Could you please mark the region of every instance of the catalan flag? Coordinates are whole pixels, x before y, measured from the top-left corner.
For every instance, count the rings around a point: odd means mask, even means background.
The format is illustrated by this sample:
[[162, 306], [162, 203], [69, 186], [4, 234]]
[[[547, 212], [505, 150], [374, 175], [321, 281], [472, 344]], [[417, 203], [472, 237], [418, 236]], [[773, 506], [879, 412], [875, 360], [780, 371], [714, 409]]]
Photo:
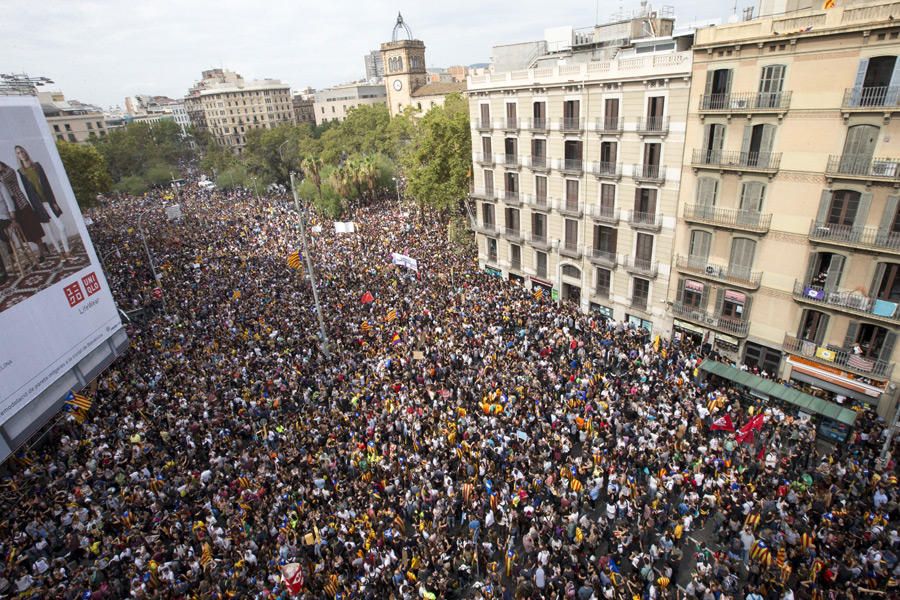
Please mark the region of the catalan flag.
[[328, 580], [323, 587], [323, 589], [329, 597], [334, 597], [338, 593], [339, 587], [339, 582], [338, 577], [335, 573], [329, 576]]
[[472, 495], [474, 492], [474, 488], [473, 484], [469, 483], [464, 483], [461, 487], [462, 496], [465, 503], [468, 503], [471, 499]]
[[391, 322], [397, 319], [397, 313], [396, 309], [392, 308], [387, 313], [385, 317], [386, 322]]
[[360, 328], [363, 333], [369, 333], [372, 329], [371, 325], [369, 324], [367, 320], [364, 320], [361, 325]]
[[836, 5], [836, 0], [824, 0], [823, 5], [823, 9], [827, 10], [828, 9], [834, 8]]
[[505, 571], [508, 578], [512, 576], [512, 571], [516, 557], [516, 553], [513, 549], [509, 549], [506, 554], [505, 559]]
[[213, 561], [212, 550], [208, 543], [204, 543], [202, 547], [202, 553], [199, 561], [202, 567], [206, 567]]
[[74, 409], [77, 408], [85, 411], [89, 411], [92, 405], [92, 400], [85, 396], [70, 391], [66, 397], [66, 404]]
[[297, 270], [301, 268], [301, 255], [299, 250], [295, 250], [295, 251], [289, 254], [287, 258], [287, 263], [289, 268]]
[[535, 300], [541, 300], [543, 296], [543, 289], [539, 287], [533, 292], [533, 296]]

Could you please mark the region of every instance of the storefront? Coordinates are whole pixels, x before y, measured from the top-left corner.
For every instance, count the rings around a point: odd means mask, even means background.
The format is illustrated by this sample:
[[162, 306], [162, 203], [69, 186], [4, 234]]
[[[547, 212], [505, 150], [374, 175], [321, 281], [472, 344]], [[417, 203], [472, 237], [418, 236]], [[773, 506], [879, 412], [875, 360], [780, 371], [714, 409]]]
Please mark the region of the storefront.
[[591, 312], [600, 316], [608, 320], [614, 320], [614, 314], [613, 309], [593, 302], [591, 302], [589, 306]]
[[549, 298], [553, 297], [554, 293], [553, 285], [548, 281], [543, 280], [535, 277], [530, 277], [531, 285], [531, 289], [534, 290], [541, 289], [543, 292], [544, 298]]
[[645, 329], [648, 333], [652, 333], [652, 328], [653, 326], [652, 321], [647, 320], [637, 315], [626, 314], [626, 322], [637, 327]]
[[877, 408], [884, 392], [884, 389], [870, 383], [862, 381], [856, 376], [837, 368], [819, 364], [797, 356], [789, 356], [787, 362], [791, 369], [789, 376], [790, 380], [828, 392], [830, 398], [846, 398], [858, 403], [872, 406]]
[[845, 442], [855, 423], [857, 413], [850, 409], [765, 378], [760, 377], [726, 364], [711, 360], [705, 360], [700, 366], [700, 370], [704, 377], [725, 380], [736, 386], [745, 395], [768, 402], [776, 402], [788, 414], [795, 416], [810, 415], [817, 428], [818, 436], [833, 443]]
[[525, 279], [521, 276], [513, 273], [509, 273], [508, 276], [508, 280], [512, 282], [517, 284], [524, 285]]
[[676, 319], [674, 321], [673, 334], [673, 338], [677, 341], [685, 340], [690, 342], [697, 346], [701, 345], [707, 332], [701, 328], [689, 323]]
[[503, 277], [502, 271], [493, 267], [485, 266], [485, 272], [490, 275], [501, 278]]

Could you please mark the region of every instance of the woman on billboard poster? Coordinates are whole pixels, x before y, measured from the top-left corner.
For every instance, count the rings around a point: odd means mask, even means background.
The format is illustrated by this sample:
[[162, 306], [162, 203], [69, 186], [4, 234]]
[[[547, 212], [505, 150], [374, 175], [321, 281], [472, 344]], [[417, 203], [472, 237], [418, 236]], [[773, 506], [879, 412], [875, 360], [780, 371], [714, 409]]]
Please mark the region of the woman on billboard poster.
[[21, 146], [16, 146], [15, 150], [20, 166], [19, 171], [25, 192], [35, 213], [40, 221], [45, 234], [56, 251], [63, 256], [64, 260], [68, 260], [70, 253], [69, 241], [62, 215], [62, 211], [56, 199], [43, 168], [38, 162], [32, 161], [27, 151]]
[[42, 240], [44, 233], [39, 219], [28, 200], [22, 191], [15, 170], [4, 162], [0, 161], [0, 184], [6, 191], [14, 206], [14, 212], [13, 219], [21, 228], [27, 242], [35, 245], [38, 249], [41, 259], [45, 253], [45, 246]]

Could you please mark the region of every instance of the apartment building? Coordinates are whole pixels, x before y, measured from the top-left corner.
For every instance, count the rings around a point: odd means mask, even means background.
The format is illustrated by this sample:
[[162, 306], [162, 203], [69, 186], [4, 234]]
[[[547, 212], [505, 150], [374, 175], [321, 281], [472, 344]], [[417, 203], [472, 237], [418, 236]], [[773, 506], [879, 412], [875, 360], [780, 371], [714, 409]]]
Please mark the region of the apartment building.
[[784, 378], [799, 388], [831, 401], [874, 405], [884, 417], [893, 413], [898, 375], [896, 338], [900, 321], [900, 203], [900, 70], [900, 30], [894, 1], [844, 2], [828, 10], [815, 7], [696, 31], [691, 92], [681, 186], [673, 274], [668, 293], [675, 336], [691, 336], [733, 360]]
[[494, 47], [491, 72], [467, 78], [472, 126], [474, 187], [472, 198], [480, 267], [493, 274], [520, 283], [609, 318], [625, 320], [655, 332], [669, 330], [672, 324], [666, 308], [691, 71], [690, 37], [672, 38], [673, 19], [649, 12], [637, 19], [581, 30], [567, 28], [548, 30], [543, 41]]
[[218, 143], [240, 154], [246, 141], [246, 134], [252, 129], [271, 128], [284, 123], [292, 123], [294, 119], [290, 86], [274, 79], [246, 80], [239, 74], [229, 70], [213, 69], [202, 72], [202, 79], [191, 88], [184, 100], [184, 107], [190, 121], [195, 127], [209, 131]]
[[74, 143], [85, 143], [107, 136], [106, 121], [102, 110], [95, 106], [82, 103], [76, 100], [66, 100], [64, 94], [58, 91], [46, 92], [35, 92], [41, 105], [42, 111], [52, 132], [56, 139]]
[[352, 82], [317, 91], [314, 94], [314, 114], [316, 126], [329, 121], [343, 121], [351, 110], [359, 106], [385, 104], [387, 95], [384, 85], [380, 83]]

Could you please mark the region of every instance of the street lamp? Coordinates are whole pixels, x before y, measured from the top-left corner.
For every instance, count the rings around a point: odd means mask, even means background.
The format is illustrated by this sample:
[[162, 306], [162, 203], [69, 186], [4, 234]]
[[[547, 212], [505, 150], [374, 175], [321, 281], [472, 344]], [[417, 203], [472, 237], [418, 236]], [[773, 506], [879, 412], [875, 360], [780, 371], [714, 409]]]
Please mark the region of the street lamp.
[[398, 177], [395, 176], [391, 178], [393, 180], [395, 184], [395, 188], [398, 202], [398, 208], [401, 203], [399, 188], [399, 182]]
[[253, 182], [255, 194], [258, 203], [260, 200], [258, 192], [257, 179], [257, 177], [256, 176], [252, 176], [251, 178]]
[[561, 305], [562, 293], [561, 270], [561, 239], [553, 239], [553, 247], [556, 251], [557, 256], [556, 275], [557, 301], [557, 306]]
[[[148, 213], [150, 209], [147, 209], [140, 213], [137, 222], [138, 230], [141, 237], [142, 243], [150, 265], [152, 274], [158, 288], [160, 286], [160, 277], [156, 270], [154, 261], [149, 249], [143, 229], [142, 222], [143, 217]], [[167, 310], [164, 294], [162, 297], [163, 306], [164, 310]]]

